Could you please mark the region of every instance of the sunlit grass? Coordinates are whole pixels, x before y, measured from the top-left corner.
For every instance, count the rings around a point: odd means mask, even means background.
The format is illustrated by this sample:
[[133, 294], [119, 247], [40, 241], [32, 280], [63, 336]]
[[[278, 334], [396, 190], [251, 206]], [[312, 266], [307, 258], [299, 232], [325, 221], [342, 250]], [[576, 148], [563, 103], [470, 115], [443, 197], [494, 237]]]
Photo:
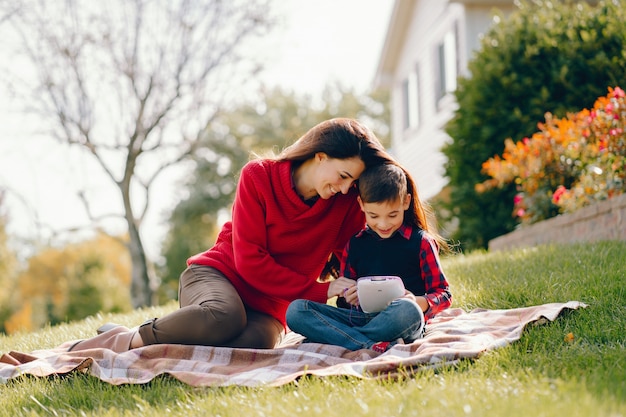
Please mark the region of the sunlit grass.
[[[74, 373], [62, 378], [21, 378], [0, 386], [0, 416], [40, 415], [141, 416], [220, 416], [225, 417], [319, 415], [326, 417], [342, 416], [528, 416], [626, 416], [626, 242], [546, 246], [493, 253], [477, 252], [443, 259], [443, 264], [454, 293], [454, 306], [469, 310], [477, 307], [499, 309], [573, 300], [586, 302], [588, 308], [567, 313], [552, 323], [528, 328], [520, 340], [507, 347], [490, 352], [477, 359], [435, 371], [427, 370], [392, 381], [365, 380], [349, 377], [307, 377], [281, 387], [262, 387], [194, 388], [168, 377], [160, 377], [147, 384], [114, 386], [80, 373]], [[16, 350], [25, 352], [57, 345], [65, 341], [91, 336], [100, 324], [111, 320], [131, 327], [150, 317], [158, 317], [176, 308], [175, 302], [166, 306], [136, 311], [122, 315], [104, 315], [27, 334], [0, 337], [0, 351]]]
[[139, 325], [147, 319], [155, 317], [159, 317], [177, 308], [177, 302], [171, 301], [165, 305], [135, 310], [129, 313], [104, 313], [89, 317], [83, 320], [74, 322], [61, 324], [56, 326], [48, 326], [38, 331], [25, 334], [18, 333], [9, 337], [0, 334], [0, 352], [14, 351], [27, 352], [40, 349], [52, 348], [57, 346], [64, 342], [71, 340], [77, 340], [91, 337], [96, 335], [96, 329], [105, 323], [112, 322], [131, 327]]

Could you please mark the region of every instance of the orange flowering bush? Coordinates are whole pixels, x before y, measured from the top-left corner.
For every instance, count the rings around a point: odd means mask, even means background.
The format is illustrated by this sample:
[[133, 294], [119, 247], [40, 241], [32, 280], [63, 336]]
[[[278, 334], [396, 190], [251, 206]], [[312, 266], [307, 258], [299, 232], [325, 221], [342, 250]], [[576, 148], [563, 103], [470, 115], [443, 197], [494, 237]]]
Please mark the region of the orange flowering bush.
[[548, 112], [545, 116], [545, 122], [538, 124], [539, 131], [529, 137], [517, 142], [507, 138], [502, 156], [497, 155], [482, 164], [483, 173], [492, 177], [476, 186], [477, 192], [515, 182], [519, 192], [514, 199], [514, 214], [523, 223], [533, 223], [562, 213], [574, 211], [597, 200], [603, 200], [626, 191], [626, 95], [622, 89], [609, 87], [607, 96], [598, 98], [591, 110], [585, 109], [561, 119], [555, 118]]

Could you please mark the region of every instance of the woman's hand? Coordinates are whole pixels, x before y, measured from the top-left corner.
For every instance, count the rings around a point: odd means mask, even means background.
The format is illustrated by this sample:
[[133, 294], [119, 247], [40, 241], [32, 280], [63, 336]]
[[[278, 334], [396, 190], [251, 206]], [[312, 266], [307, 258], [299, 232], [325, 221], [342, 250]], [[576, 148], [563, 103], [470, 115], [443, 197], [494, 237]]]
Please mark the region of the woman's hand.
[[330, 282], [327, 296], [330, 298], [337, 296], [343, 297], [352, 290], [356, 294], [356, 281], [348, 278], [340, 277]]

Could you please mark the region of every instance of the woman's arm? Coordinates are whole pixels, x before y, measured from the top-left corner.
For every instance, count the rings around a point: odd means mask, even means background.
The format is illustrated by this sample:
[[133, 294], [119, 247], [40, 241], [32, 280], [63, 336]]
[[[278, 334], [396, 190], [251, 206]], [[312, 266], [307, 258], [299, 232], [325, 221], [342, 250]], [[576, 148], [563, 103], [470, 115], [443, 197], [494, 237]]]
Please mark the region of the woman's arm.
[[[247, 283], [261, 293], [270, 294], [284, 300], [292, 300], [298, 298], [306, 298], [318, 301], [326, 300], [326, 295], [328, 291], [328, 283], [322, 284], [318, 283], [297, 271], [284, 266], [278, 263], [267, 247], [268, 237], [266, 220], [267, 208], [266, 199], [273, 198], [264, 194], [269, 194], [273, 187], [280, 187], [280, 184], [271, 184], [268, 174], [259, 164], [248, 164], [242, 169], [234, 201], [232, 214], [233, 246], [235, 265], [239, 274]], [[306, 250], [306, 245], [301, 245], [302, 250]]]

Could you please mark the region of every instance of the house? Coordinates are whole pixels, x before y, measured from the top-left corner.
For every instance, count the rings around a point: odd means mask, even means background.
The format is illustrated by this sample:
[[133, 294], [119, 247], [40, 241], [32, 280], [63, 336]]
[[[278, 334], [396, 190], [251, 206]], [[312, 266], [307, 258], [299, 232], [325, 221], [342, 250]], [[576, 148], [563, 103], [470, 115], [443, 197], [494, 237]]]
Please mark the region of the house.
[[431, 199], [445, 187], [444, 169], [445, 157], [439, 149], [450, 139], [444, 130], [446, 122], [453, 116], [456, 106], [453, 93], [456, 88], [457, 76], [467, 76], [467, 63], [472, 57], [472, 53], [479, 48], [481, 35], [489, 29], [493, 22], [495, 8], [506, 15], [514, 9], [514, 0], [396, 0], [391, 15], [386, 37], [377, 69], [375, 82], [376, 86], [389, 88], [391, 92], [391, 121], [392, 153], [411, 173], [417, 181], [421, 199]]

